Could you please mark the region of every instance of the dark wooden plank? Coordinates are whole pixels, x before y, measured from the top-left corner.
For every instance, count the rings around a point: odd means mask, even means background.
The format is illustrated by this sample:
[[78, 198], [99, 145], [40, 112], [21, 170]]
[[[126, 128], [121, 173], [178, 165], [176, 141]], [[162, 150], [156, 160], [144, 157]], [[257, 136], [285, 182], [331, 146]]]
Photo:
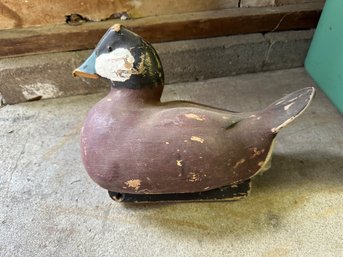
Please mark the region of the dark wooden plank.
[[275, 5], [284, 5], [293, 4], [310, 3], [322, 3], [324, 6], [325, 0], [275, 0]]
[[132, 194], [113, 192], [109, 191], [110, 197], [115, 201], [127, 203], [147, 203], [170, 202], [220, 202], [241, 200], [249, 195], [251, 188], [251, 180], [249, 179], [239, 184], [231, 185], [225, 187], [202, 192], [192, 193], [185, 193], [163, 194]]
[[317, 23], [321, 12], [322, 4], [315, 4], [292, 5], [286, 6], [262, 8], [230, 9], [206, 12], [164, 16], [149, 17], [140, 19], [124, 21], [113, 20], [102, 22], [90, 22], [79, 26], [59, 25], [30, 28], [31, 29], [17, 29], [0, 31], [0, 57], [4, 57], [51, 52], [55, 52], [88, 49], [93, 48], [105, 31], [114, 23], [119, 22], [144, 37], [149, 41], [154, 43], [167, 41], [182, 40], [239, 34], [313, 28]]

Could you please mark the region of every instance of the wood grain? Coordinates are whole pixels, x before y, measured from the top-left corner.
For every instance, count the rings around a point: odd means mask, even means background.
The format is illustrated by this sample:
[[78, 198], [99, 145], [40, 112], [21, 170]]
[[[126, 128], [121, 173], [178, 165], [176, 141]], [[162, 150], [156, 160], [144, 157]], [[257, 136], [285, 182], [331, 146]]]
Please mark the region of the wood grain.
[[157, 15], [178, 14], [183, 13], [215, 10], [236, 7], [238, 6], [238, 0], [208, 0], [204, 1], [192, 0], [183, 1], [165, 0], [161, 0], [157, 1], [153, 0], [95, 0], [90, 1], [78, 0], [71, 1], [67, 0], [51, 1], [53, 0], [24, 0], [22, 1], [10, 0], [0, 2], [0, 29], [7, 29], [32, 26], [54, 24], [61, 24], [65, 23], [65, 15], [78, 14], [93, 21], [100, 21], [111, 17], [120, 15], [120, 13], [127, 12], [131, 18], [138, 18]]
[[[123, 21], [119, 22], [151, 42], [158, 42], [193, 39], [228, 35], [289, 30], [314, 28], [318, 21], [321, 12], [322, 4], [320, 3], [311, 4], [291, 5], [276, 7], [237, 9], [229, 9], [214, 11], [184, 14], [159, 16]], [[59, 25], [50, 25], [42, 27], [5, 30], [0, 33], [0, 57], [16, 56], [49, 52], [55, 52], [77, 50], [94, 48], [100, 38], [108, 28], [118, 21], [114, 20], [100, 22], [89, 22], [79, 26]]]

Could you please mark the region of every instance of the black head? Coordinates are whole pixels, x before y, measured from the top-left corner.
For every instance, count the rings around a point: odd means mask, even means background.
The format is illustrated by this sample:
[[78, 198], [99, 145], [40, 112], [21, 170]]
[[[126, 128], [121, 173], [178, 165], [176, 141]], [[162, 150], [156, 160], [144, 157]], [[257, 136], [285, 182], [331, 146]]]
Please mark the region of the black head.
[[73, 76], [81, 76], [89, 78], [96, 78], [101, 77], [109, 79], [114, 87], [122, 87], [136, 89], [147, 87], [154, 87], [164, 85], [164, 78], [163, 69], [158, 55], [152, 45], [136, 34], [116, 23], [106, 32], [97, 45], [93, 52], [85, 62], [78, 68], [73, 71]]

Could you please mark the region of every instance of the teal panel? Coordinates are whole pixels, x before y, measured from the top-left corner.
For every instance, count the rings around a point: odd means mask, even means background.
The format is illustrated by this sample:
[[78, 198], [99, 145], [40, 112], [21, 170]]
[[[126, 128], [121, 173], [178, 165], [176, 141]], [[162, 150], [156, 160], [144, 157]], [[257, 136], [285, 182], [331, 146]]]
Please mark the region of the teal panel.
[[307, 71], [318, 85], [325, 93], [340, 111], [343, 113], [343, 0], [327, 0], [315, 33], [307, 56], [305, 62], [305, 67]]

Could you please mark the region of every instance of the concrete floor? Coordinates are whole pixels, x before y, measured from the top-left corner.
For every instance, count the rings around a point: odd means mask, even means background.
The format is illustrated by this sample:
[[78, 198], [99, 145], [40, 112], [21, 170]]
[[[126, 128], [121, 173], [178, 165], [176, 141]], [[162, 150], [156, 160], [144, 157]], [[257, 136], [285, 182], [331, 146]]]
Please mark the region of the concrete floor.
[[[139, 205], [120, 204], [112, 201], [105, 191], [90, 180], [81, 163], [79, 152], [79, 132], [86, 113], [104, 94], [72, 97], [7, 106], [0, 110], [0, 195], [1, 199], [0, 220], [0, 256], [198, 256], [343, 256], [343, 118], [319, 90], [316, 97], [308, 110], [295, 122], [279, 134], [271, 170], [253, 180], [253, 190], [247, 199], [236, 202]], [[196, 83], [179, 84], [166, 87], [164, 99], [189, 99], [240, 111], [255, 110], [262, 108], [284, 94], [314, 84], [302, 69], [279, 71], [215, 79]]]

